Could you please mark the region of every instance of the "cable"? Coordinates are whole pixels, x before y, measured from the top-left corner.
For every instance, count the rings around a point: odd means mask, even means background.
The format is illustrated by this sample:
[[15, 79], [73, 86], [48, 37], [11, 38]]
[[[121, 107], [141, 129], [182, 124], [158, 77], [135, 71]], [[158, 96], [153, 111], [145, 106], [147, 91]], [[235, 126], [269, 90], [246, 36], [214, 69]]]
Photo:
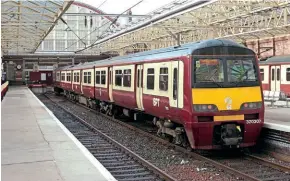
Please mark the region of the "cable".
[[[129, 10], [141, 3], [143, 0], [140, 0], [139, 2], [135, 4], [131, 7], [127, 9], [116, 17], [111, 23], [107, 29], [105, 30], [103, 34], [99, 36], [99, 37], [103, 36], [110, 27], [111, 25], [117, 21], [120, 16]], [[87, 47], [80, 50], [75, 51], [75, 53], [77, 53], [85, 50], [94, 46], [94, 44], [101, 38], [99, 38], [95, 40], [92, 44]]]

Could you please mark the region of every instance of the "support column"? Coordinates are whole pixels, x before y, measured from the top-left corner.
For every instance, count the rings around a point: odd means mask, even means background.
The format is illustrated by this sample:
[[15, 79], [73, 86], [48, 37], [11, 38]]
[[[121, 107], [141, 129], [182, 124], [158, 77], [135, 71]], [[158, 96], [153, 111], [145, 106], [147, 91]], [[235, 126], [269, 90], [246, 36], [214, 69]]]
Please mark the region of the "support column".
[[75, 65], [75, 58], [72, 58], [72, 65]]
[[23, 59], [22, 66], [22, 81], [25, 82], [26, 82], [26, 78], [25, 69], [26, 63], [25, 59]]

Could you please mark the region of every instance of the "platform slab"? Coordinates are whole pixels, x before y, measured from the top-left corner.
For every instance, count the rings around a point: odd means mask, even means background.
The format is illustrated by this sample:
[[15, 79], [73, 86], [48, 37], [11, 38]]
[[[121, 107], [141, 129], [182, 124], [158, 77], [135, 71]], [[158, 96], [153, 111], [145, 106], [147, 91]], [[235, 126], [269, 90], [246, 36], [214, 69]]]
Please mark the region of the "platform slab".
[[2, 113], [1, 117], [2, 145], [1, 149], [2, 153], [1, 160], [2, 158], [2, 181], [9, 181], [15, 180], [19, 181], [34, 181], [38, 180], [45, 181], [74, 181], [78, 180], [95, 181], [115, 180], [116, 179], [88, 152], [61, 124], [32, 93], [26, 86], [10, 87], [10, 88], [1, 104]]
[[279, 131], [290, 132], [290, 108], [267, 108], [266, 106], [265, 112], [265, 116], [264, 127], [267, 128], [277, 130]]

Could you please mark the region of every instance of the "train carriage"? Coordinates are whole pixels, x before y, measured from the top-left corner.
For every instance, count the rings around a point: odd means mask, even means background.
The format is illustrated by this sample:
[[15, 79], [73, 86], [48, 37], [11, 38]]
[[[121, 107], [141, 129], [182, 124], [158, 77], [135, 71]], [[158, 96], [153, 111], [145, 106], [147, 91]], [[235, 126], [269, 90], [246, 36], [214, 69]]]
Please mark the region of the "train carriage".
[[[65, 93], [69, 97], [105, 112], [110, 115], [121, 115], [131, 116], [135, 119], [151, 119], [159, 129], [158, 134], [171, 136], [174, 143], [186, 146], [187, 144], [193, 149], [219, 149], [225, 147], [246, 147], [255, 145], [264, 122], [264, 109], [259, 69], [255, 53], [247, 48], [228, 40], [208, 40], [183, 45], [144, 52], [87, 63], [56, 70], [59, 74], [64, 76], [56, 86], [56, 91]], [[77, 81], [68, 87], [68, 83], [76, 80], [67, 78], [68, 74], [76, 76]]]
[[274, 91], [281, 91], [285, 93], [290, 97], [290, 55], [285, 55], [287, 56], [278, 56], [272, 57], [268, 59], [265, 61], [260, 61], [259, 64], [261, 74], [263, 90]]

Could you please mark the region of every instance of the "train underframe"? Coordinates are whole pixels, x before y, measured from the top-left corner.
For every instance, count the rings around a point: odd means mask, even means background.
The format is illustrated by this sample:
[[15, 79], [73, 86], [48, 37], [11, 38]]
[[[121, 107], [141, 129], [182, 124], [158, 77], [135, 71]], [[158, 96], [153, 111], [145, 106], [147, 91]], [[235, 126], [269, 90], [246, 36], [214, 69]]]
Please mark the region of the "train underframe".
[[[77, 94], [73, 92], [68, 91], [58, 88], [54, 90], [58, 94], [62, 93], [64, 95], [69, 99], [80, 103], [90, 108], [98, 111], [102, 113], [115, 118], [126, 117], [131, 120], [138, 121], [152, 121], [153, 125], [157, 126], [157, 135], [167, 139], [171, 142], [177, 145], [185, 147], [191, 149], [193, 148], [198, 149], [202, 149], [229, 148], [238, 148], [242, 145], [244, 134], [243, 136], [243, 132], [244, 126], [235, 122], [230, 122], [219, 125], [215, 125], [213, 128], [212, 143], [205, 146], [199, 146], [199, 142], [197, 145], [190, 145], [190, 142], [187, 136], [194, 137], [197, 141], [199, 138], [193, 134], [187, 134], [187, 129], [181, 124], [179, 124], [167, 119], [162, 119], [155, 116], [149, 115], [144, 113], [137, 110], [131, 110], [105, 101], [101, 101], [96, 99], [88, 98]], [[191, 129], [193, 133], [197, 129], [192, 126], [188, 129]], [[251, 145], [246, 145], [241, 147], [253, 146]]]

